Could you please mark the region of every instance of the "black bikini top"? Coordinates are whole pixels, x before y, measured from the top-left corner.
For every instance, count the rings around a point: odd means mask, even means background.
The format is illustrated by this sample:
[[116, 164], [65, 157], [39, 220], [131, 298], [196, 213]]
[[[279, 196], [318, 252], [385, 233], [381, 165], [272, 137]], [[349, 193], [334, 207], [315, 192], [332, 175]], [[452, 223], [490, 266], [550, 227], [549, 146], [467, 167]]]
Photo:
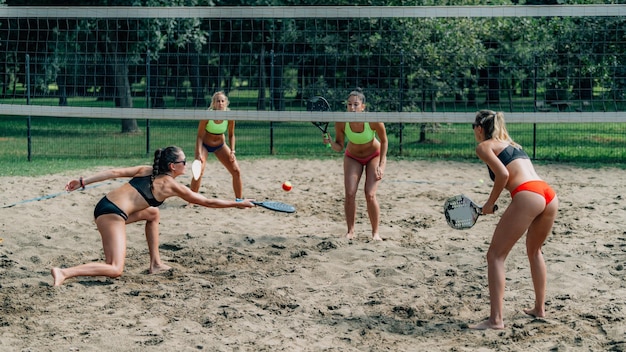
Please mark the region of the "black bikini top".
[[130, 180], [129, 183], [132, 186], [139, 192], [150, 206], [158, 207], [164, 202], [156, 200], [152, 192], [151, 187], [150, 181], [152, 176], [144, 176], [142, 177], [135, 177]]
[[[520, 148], [513, 147], [512, 145], [509, 145], [501, 151], [497, 156], [500, 161], [506, 166], [511, 162], [516, 159], [530, 159], [526, 152]], [[494, 181], [495, 179], [495, 175], [491, 169], [487, 166], [491, 180]]]

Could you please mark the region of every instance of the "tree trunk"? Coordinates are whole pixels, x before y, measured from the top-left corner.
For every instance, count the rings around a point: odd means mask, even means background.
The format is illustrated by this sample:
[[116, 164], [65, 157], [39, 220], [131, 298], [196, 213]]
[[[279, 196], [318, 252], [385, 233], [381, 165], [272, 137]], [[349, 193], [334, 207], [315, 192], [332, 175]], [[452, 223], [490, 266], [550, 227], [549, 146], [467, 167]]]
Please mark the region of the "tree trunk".
[[499, 76], [500, 66], [491, 66], [487, 71], [487, 95], [486, 102], [489, 106], [489, 104], [500, 104], [500, 78]]
[[264, 46], [261, 47], [261, 52], [259, 56], [259, 60], [258, 77], [259, 81], [258, 86], [257, 106], [257, 110], [264, 111], [266, 106], [265, 86], [266, 80], [266, 68], [265, 61], [266, 59]]
[[192, 86], [193, 106], [197, 108], [202, 107], [206, 108], [207, 105], [205, 100], [204, 93], [204, 88], [200, 74], [200, 58], [198, 53], [194, 52], [190, 54], [189, 77]]
[[[118, 56], [115, 61], [114, 67], [116, 94], [116, 107], [127, 108], [132, 108], [132, 101], [131, 90], [128, 75], [128, 66], [124, 58]], [[136, 119], [122, 119], [122, 133], [135, 133], [139, 131], [138, 125]]]
[[276, 64], [272, 67], [273, 71], [272, 77], [273, 81], [271, 95], [273, 110], [278, 111], [285, 111], [285, 103], [283, 85], [283, 63], [282, 57], [278, 64]]

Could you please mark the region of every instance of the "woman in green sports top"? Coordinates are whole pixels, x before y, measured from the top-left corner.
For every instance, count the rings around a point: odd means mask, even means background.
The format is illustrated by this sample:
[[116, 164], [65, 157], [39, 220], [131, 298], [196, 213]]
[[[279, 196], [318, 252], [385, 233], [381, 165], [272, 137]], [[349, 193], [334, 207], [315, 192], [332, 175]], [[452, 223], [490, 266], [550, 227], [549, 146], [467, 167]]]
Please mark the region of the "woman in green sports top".
[[[192, 178], [190, 188], [195, 192], [199, 191], [203, 174], [207, 161], [208, 154], [213, 153], [224, 166], [232, 176], [232, 185], [236, 199], [242, 199], [243, 187], [241, 172], [235, 156], [235, 121], [217, 120], [203, 120], [199, 122], [195, 150], [195, 159], [202, 162], [201, 173], [197, 180]], [[218, 91], [212, 97], [212, 101], [209, 110], [228, 111], [229, 100], [223, 91]], [[227, 131], [230, 147], [225, 143], [225, 136]]]
[[[379, 233], [380, 209], [376, 196], [377, 189], [383, 176], [385, 168], [388, 143], [385, 127], [383, 123], [347, 122], [336, 122], [335, 127], [335, 141], [331, 140], [330, 136], [324, 139], [324, 143], [329, 143], [334, 151], [341, 152], [344, 148], [346, 136], [349, 141], [345, 147], [344, 160], [344, 180], [345, 194], [344, 209], [346, 217], [347, 227], [346, 238], [353, 239], [355, 235], [356, 205], [356, 193], [364, 169], [366, 177], [364, 189], [367, 205], [367, 210], [371, 225], [372, 233], [372, 239], [378, 241], [382, 240]], [[365, 95], [358, 89], [349, 93], [347, 105], [347, 112], [363, 112], [365, 108]]]

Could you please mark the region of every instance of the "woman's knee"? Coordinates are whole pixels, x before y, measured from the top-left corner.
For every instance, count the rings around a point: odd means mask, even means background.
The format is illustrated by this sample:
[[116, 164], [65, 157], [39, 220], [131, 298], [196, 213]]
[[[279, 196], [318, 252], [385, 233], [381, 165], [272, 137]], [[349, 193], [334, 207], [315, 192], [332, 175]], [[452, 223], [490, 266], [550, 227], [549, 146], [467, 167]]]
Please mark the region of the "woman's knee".
[[542, 258], [543, 256], [541, 249], [541, 245], [540, 247], [527, 247], [526, 252], [528, 259], [532, 261], [533, 259], [538, 258]]
[[122, 267], [124, 266], [114, 266], [110, 276], [112, 278], [116, 278], [120, 277], [123, 273], [124, 268]]
[[375, 203], [377, 202], [376, 193], [374, 192], [366, 192], [365, 194], [365, 198], [368, 204], [369, 203]]
[[154, 207], [150, 207], [146, 209], [145, 220], [148, 221], [155, 222], [159, 222], [160, 220], [160, 211], [158, 208]]
[[499, 261], [504, 262], [507, 256], [509, 251], [503, 249], [497, 248], [496, 248], [492, 246], [488, 250], [486, 256], [487, 261], [490, 263], [498, 262]]

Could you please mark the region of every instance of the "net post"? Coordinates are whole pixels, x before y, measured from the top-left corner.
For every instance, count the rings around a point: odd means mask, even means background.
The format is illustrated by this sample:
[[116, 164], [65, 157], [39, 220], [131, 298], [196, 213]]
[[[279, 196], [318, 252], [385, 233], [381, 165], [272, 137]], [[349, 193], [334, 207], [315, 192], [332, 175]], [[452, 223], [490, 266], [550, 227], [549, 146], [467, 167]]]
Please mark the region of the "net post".
[[[403, 111], [403, 94], [404, 60], [404, 50], [400, 50], [400, 66], [399, 89], [399, 104], [398, 111], [401, 112]], [[399, 124], [399, 137], [398, 135], [399, 141], [399, 152], [398, 150], [399, 155], [402, 155], [403, 149], [403, 133], [404, 125], [401, 121]]]
[[[274, 50], [271, 50], [270, 55], [270, 111], [275, 111], [274, 101], [275, 97], [274, 96]], [[274, 122], [270, 120], [270, 155], [274, 155]]]
[[[151, 108], [150, 97], [150, 50], [147, 50], [146, 55], [146, 86], [145, 90], [146, 100], [146, 108], [149, 109]], [[146, 156], [150, 156], [150, 119], [146, 119]]]
[[[30, 98], [30, 86], [31, 82], [30, 77], [30, 55], [26, 53], [25, 57], [26, 73], [26, 105], [31, 105]], [[31, 121], [31, 117], [30, 113], [27, 117], [27, 160], [30, 162], [32, 159], [32, 144]]]

